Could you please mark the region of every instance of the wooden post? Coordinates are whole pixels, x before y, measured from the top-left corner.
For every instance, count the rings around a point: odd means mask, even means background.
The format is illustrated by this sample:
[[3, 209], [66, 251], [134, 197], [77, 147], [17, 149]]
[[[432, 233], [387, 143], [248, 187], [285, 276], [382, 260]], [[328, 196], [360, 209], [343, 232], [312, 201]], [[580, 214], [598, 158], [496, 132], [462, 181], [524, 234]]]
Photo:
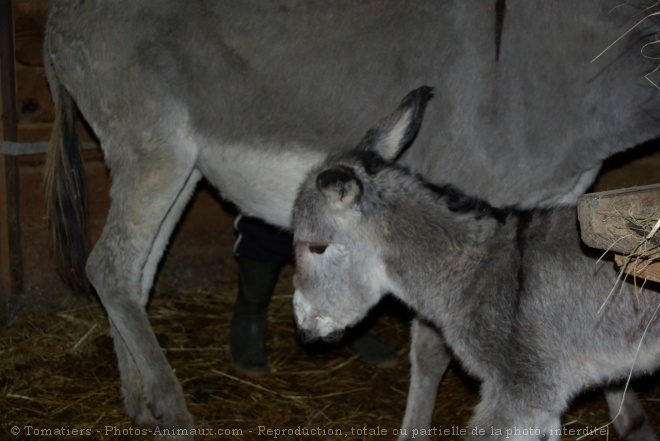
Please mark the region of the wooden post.
[[[20, 218], [19, 191], [19, 169], [17, 156], [1, 155], [0, 160], [0, 322], [5, 323], [10, 315], [10, 304], [12, 297], [16, 296], [23, 290], [23, 267]], [[2, 103], [2, 110], [1, 139], [8, 141], [17, 141], [17, 123], [15, 77], [14, 62], [14, 33], [12, 4], [11, 0], [0, 0], [0, 96]]]

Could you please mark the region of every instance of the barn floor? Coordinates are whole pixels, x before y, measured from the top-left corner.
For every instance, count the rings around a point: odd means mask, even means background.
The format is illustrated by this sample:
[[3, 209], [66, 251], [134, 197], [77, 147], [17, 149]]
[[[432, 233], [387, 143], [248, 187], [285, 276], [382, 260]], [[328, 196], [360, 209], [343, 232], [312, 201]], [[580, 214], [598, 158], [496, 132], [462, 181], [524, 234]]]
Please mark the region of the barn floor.
[[[274, 375], [258, 380], [239, 378], [228, 365], [228, 327], [236, 290], [235, 279], [213, 289], [158, 294], [150, 306], [150, 317], [159, 340], [184, 387], [188, 405], [199, 428], [234, 431], [233, 435], [219, 437], [207, 436], [201, 439], [273, 439], [259, 434], [259, 426], [272, 429], [320, 428], [326, 431], [326, 436], [286, 436], [279, 439], [338, 439], [351, 440], [392, 439], [403, 415], [408, 384], [408, 314], [394, 301], [382, 309], [375, 325], [375, 332], [400, 353], [400, 363], [393, 369], [382, 369], [366, 365], [340, 348], [316, 348], [312, 351], [305, 351], [296, 340], [291, 305], [291, 267], [286, 267], [271, 304], [269, 318], [269, 349]], [[116, 440], [140, 440], [152, 437], [129, 434], [138, 428], [125, 417], [121, 401], [117, 367], [106, 318], [100, 306], [94, 304], [75, 310], [14, 320], [2, 330], [0, 337], [0, 416], [0, 439], [32, 440], [53, 439], [48, 430], [72, 434], [74, 429], [91, 430], [81, 439]], [[453, 365], [441, 385], [434, 421], [436, 429], [464, 428], [478, 399], [477, 385]], [[567, 428], [594, 429], [608, 423], [607, 410], [600, 392], [592, 391], [576, 400], [563, 420]], [[656, 428], [660, 431], [660, 375], [640, 381], [635, 385]], [[617, 439], [611, 435], [582, 438], [586, 440]], [[380, 431], [378, 436], [363, 433], [365, 429]], [[457, 439], [461, 437], [446, 435], [431, 439]], [[12, 429], [20, 431], [20, 437], [11, 437]], [[329, 436], [329, 431], [341, 431], [341, 436]]]

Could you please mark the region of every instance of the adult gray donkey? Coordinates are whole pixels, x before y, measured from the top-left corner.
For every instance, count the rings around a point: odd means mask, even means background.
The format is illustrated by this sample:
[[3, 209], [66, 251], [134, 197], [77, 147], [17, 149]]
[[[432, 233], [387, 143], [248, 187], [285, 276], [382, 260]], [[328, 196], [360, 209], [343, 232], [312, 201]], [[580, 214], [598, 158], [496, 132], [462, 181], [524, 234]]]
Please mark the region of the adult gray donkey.
[[[57, 255], [64, 274], [84, 284], [86, 273], [107, 312], [119, 363], [127, 415], [142, 424], [193, 428], [181, 388], [154, 336], [145, 310], [156, 269], [170, 235], [198, 181], [204, 177], [245, 213], [289, 229], [296, 190], [311, 167], [332, 152], [351, 144], [370, 123], [369, 116], [391, 106], [391, 99], [423, 83], [434, 85], [444, 101], [427, 115], [429, 129], [420, 133], [420, 147], [400, 159], [433, 182], [451, 181], [497, 205], [546, 206], [574, 201], [591, 183], [605, 157], [659, 135], [660, 96], [642, 76], [654, 68], [639, 52], [652, 37], [646, 21], [592, 64], [593, 56], [627, 31], [642, 12], [642, 1], [622, 6], [619, 0], [590, 2], [513, 0], [490, 2], [474, 0], [400, 2], [395, 0], [279, 1], [51, 0], [45, 44], [45, 62], [56, 111], [56, 126], [50, 149], [48, 178]], [[112, 203], [104, 231], [88, 258], [84, 246], [84, 173], [75, 141], [74, 102], [98, 137], [112, 175]]]
[[[562, 434], [585, 435], [564, 428], [559, 419], [572, 397], [581, 390], [656, 370], [660, 365], [660, 296], [655, 292], [635, 293], [631, 283], [609, 298], [615, 274], [613, 264], [596, 266], [598, 253], [581, 250], [575, 206], [521, 212], [512, 208], [494, 208], [485, 201], [469, 197], [454, 187], [432, 185], [394, 163], [418, 131], [430, 89], [421, 88], [409, 94], [398, 109], [369, 131], [354, 151], [332, 155], [308, 175], [294, 206], [294, 240], [296, 251], [294, 310], [299, 328], [309, 337], [329, 337], [360, 321], [384, 295], [390, 293], [415, 310], [423, 320], [440, 333], [464, 367], [481, 381], [481, 399], [465, 432], [468, 439], [535, 441], [558, 441]], [[430, 339], [413, 340], [413, 380], [421, 385], [439, 380], [433, 374], [437, 348]], [[432, 407], [435, 400], [434, 389], [412, 388], [408, 400]], [[402, 427], [400, 440], [425, 438], [427, 427]], [[653, 431], [635, 434], [634, 439], [656, 439]]]

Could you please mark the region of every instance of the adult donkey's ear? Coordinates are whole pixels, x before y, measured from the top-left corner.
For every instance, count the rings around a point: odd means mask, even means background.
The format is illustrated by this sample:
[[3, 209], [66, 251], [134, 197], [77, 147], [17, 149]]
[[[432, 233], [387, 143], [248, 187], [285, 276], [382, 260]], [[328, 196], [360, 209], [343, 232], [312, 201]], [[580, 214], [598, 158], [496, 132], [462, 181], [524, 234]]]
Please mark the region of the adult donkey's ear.
[[348, 208], [359, 198], [362, 193], [363, 187], [362, 183], [351, 168], [343, 166], [335, 166], [322, 172], [317, 176], [316, 183], [317, 189], [325, 196], [326, 200], [333, 209], [344, 210]]
[[417, 134], [422, 121], [427, 102], [432, 96], [432, 87], [423, 86], [409, 93], [392, 113], [380, 121], [376, 126], [369, 130], [359, 145], [358, 150], [376, 153], [386, 161], [393, 162], [403, 153]]

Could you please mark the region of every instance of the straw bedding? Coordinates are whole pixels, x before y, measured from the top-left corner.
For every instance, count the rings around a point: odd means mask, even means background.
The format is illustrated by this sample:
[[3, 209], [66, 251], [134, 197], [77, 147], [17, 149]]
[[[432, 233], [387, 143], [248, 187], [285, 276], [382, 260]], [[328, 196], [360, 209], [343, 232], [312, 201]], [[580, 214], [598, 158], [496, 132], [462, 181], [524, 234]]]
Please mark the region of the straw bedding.
[[[222, 436], [204, 436], [199, 439], [274, 439], [278, 430], [283, 430], [278, 439], [337, 439], [348, 440], [393, 439], [404, 412], [408, 383], [408, 314], [394, 301], [383, 309], [374, 325], [374, 332], [399, 352], [401, 360], [394, 369], [382, 369], [367, 365], [341, 348], [316, 347], [306, 351], [296, 338], [291, 307], [291, 267], [286, 267], [269, 308], [269, 353], [274, 375], [257, 380], [238, 377], [228, 364], [228, 327], [236, 290], [235, 281], [208, 289], [158, 294], [150, 304], [150, 318], [156, 334], [185, 390], [187, 403], [199, 428], [220, 431]], [[15, 320], [3, 328], [0, 337], [0, 439], [28, 440], [55, 439], [149, 440], [152, 436], [139, 434], [140, 428], [129, 421], [123, 412], [117, 367], [106, 318], [101, 307], [96, 304], [79, 309]], [[467, 424], [473, 407], [478, 400], [478, 386], [461, 372], [455, 362], [441, 385], [434, 419], [435, 429], [449, 430], [448, 435], [436, 436], [436, 440], [460, 439], [451, 432]], [[567, 427], [593, 429], [608, 422], [607, 409], [599, 392], [592, 392], [578, 399], [564, 419]], [[651, 418], [660, 430], [660, 383], [656, 375], [635, 385]], [[606, 439], [600, 435], [585, 440]], [[21, 432], [14, 437], [12, 430]]]

